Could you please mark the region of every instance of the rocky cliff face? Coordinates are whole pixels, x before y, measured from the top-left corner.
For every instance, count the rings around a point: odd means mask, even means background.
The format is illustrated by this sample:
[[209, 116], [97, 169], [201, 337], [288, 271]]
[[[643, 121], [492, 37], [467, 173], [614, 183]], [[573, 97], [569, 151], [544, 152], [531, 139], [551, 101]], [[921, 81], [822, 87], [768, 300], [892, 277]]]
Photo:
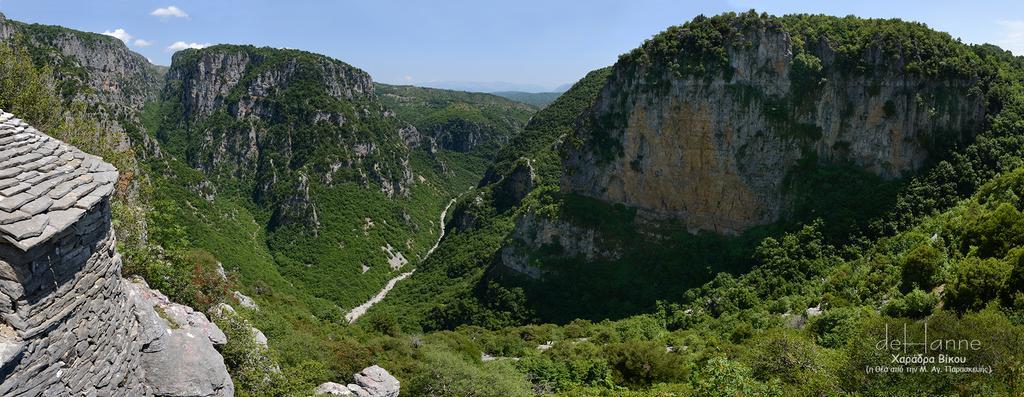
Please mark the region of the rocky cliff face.
[[8, 114], [0, 112], [0, 197], [0, 395], [232, 396], [234, 387], [221, 358], [212, 344], [225, 344], [224, 334], [203, 315], [180, 306], [167, 312], [187, 312], [188, 321], [172, 325], [155, 313], [154, 292], [143, 285], [134, 285], [121, 278], [121, 261], [111, 224], [109, 200], [118, 172], [109, 164], [43, 134]]
[[169, 110], [157, 134], [167, 149], [208, 174], [212, 180], [241, 185], [251, 191], [257, 203], [275, 206], [275, 224], [297, 221], [316, 222], [316, 204], [309, 194], [311, 185], [330, 186], [343, 182], [355, 182], [378, 189], [390, 196], [407, 194], [413, 179], [408, 157], [409, 147], [420, 141], [417, 130], [399, 121], [377, 101], [369, 75], [342, 62], [323, 56], [299, 51], [239, 46], [216, 46], [208, 49], [183, 51], [175, 55], [161, 97]]
[[[706, 230], [730, 235], [778, 220], [787, 211], [786, 176], [801, 161], [824, 163], [852, 163], [887, 179], [912, 173], [925, 165], [942, 144], [969, 140], [983, 123], [984, 99], [970, 90], [978, 83], [969, 76], [927, 76], [907, 66], [916, 60], [908, 54], [890, 52], [877, 45], [866, 47], [856, 61], [859, 69], [851, 70], [828, 42], [796, 40], [782, 25], [771, 23], [736, 23], [721, 45], [726, 61], [717, 68], [698, 54], [673, 53], [671, 60], [627, 56], [617, 63], [607, 84], [576, 127], [577, 145], [567, 145], [562, 161], [566, 169], [561, 190], [636, 207], [649, 216], [682, 220], [690, 231]], [[703, 74], [680, 72], [681, 65], [705, 65]], [[685, 28], [664, 33], [685, 42], [689, 33]]]
[[396, 86], [377, 83], [375, 87], [378, 96], [382, 102], [396, 113], [397, 117], [414, 125], [422, 135], [441, 148], [452, 151], [486, 157], [491, 157], [525, 126], [536, 109], [527, 105], [489, 94], [464, 92], [409, 86]]
[[90, 113], [107, 123], [107, 127], [123, 128], [123, 122], [137, 121], [137, 115], [146, 101], [155, 99], [161, 85], [163, 69], [149, 63], [145, 57], [129, 50], [119, 39], [102, 35], [45, 25], [29, 24], [9, 20], [0, 15], [0, 41], [13, 42], [18, 46], [30, 50], [37, 62], [52, 65], [62, 93], [68, 99], [80, 100], [99, 109]]

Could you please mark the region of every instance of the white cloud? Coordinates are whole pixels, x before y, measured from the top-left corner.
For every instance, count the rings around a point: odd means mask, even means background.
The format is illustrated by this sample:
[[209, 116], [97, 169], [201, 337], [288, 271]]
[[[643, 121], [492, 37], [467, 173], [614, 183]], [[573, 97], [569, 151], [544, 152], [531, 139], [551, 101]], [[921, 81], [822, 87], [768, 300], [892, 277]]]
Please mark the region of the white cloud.
[[137, 39], [133, 42], [134, 46], [141, 47], [145, 47], [150, 46], [155, 43], [151, 40]]
[[185, 11], [175, 6], [169, 6], [162, 8], [158, 8], [151, 12], [150, 15], [159, 17], [163, 19], [172, 18], [188, 18], [189, 16]]
[[411, 81], [413, 80], [412, 76], [408, 75], [405, 75], [404, 78], [405, 81]]
[[1003, 28], [1003, 34], [999, 41], [995, 43], [1004, 49], [1009, 50], [1015, 55], [1024, 55], [1024, 20], [1001, 20], [996, 23]]
[[101, 34], [109, 36], [114, 37], [126, 43], [130, 42], [134, 37], [123, 29], [119, 28], [112, 31], [105, 31]]
[[171, 46], [166, 47], [166, 51], [173, 52], [182, 50], [187, 49], [201, 49], [213, 45], [209, 43], [197, 43], [193, 42], [191, 43], [187, 43], [183, 41], [177, 41], [170, 45]]

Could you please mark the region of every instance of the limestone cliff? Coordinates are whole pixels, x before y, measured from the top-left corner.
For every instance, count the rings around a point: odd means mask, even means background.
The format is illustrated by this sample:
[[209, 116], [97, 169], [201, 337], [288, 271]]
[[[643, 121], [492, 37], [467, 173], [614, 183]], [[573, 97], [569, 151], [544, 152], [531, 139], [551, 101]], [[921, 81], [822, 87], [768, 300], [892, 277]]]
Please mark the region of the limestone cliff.
[[526, 125], [536, 109], [492, 94], [464, 92], [411, 86], [398, 86], [376, 83], [375, 87], [377, 95], [384, 104], [394, 111], [397, 117], [414, 125], [424, 137], [428, 138], [441, 148], [462, 153], [469, 153], [490, 158]]
[[89, 114], [108, 123], [107, 127], [123, 128], [125, 122], [136, 121], [137, 115], [147, 101], [156, 98], [165, 68], [153, 65], [143, 56], [132, 51], [118, 39], [104, 35], [45, 25], [24, 23], [7, 19], [0, 13], [0, 41], [9, 42], [30, 51], [37, 63], [51, 65], [62, 94], [69, 100], [79, 100], [95, 108]]
[[41, 133], [10, 114], [0, 112], [0, 294], [0, 395], [232, 396], [233, 385], [222, 359], [212, 345], [225, 343], [224, 334], [203, 315], [179, 305], [168, 313], [186, 313], [187, 320], [173, 325], [156, 313], [155, 305], [169, 305], [151, 298], [159, 294], [124, 280], [120, 274], [122, 264], [112, 228], [109, 199], [119, 174], [111, 165]]
[[[700, 18], [684, 26], [670, 29], [619, 61], [591, 108], [581, 116], [575, 130], [575, 144], [564, 146], [562, 190], [639, 208], [646, 217], [681, 220], [690, 231], [707, 230], [731, 235], [779, 219], [787, 213], [786, 176], [799, 162], [852, 163], [884, 178], [896, 178], [918, 170], [943, 150], [972, 138], [984, 121], [984, 98], [973, 88], [979, 83], [972, 75], [941, 69], [936, 74], [921, 70], [921, 65], [939, 64], [952, 55], [889, 46], [876, 36], [851, 55], [830, 39], [795, 32], [794, 22], [755, 16]], [[696, 37], [708, 31], [720, 35], [712, 48]], [[946, 36], [944, 44], [960, 52], [967, 48]], [[917, 33], [918, 27], [901, 22], [897, 27]]]
[[377, 100], [369, 74], [337, 60], [303, 51], [221, 45], [201, 50], [187, 50], [175, 54], [161, 97], [165, 111], [157, 135], [166, 150], [206, 173], [213, 180], [251, 189], [254, 200], [275, 208], [275, 224], [296, 221], [316, 223], [316, 204], [309, 194], [310, 185], [330, 186], [343, 182], [356, 182], [379, 190], [390, 196], [406, 195], [413, 181], [408, 148], [420, 141], [416, 129], [400, 121]]

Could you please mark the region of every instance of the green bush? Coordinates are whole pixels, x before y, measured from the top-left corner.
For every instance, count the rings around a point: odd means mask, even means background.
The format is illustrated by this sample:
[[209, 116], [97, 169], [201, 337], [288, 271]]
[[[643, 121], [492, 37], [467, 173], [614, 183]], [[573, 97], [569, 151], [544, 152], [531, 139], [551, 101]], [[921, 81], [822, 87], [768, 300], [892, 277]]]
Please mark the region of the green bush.
[[923, 244], [916, 247], [909, 252], [904, 259], [903, 266], [901, 272], [901, 288], [905, 291], [912, 291], [915, 287], [929, 292], [936, 284], [944, 263], [944, 256], [941, 251], [927, 244]]
[[656, 383], [667, 383], [677, 381], [685, 376], [683, 362], [679, 355], [666, 351], [666, 347], [662, 343], [637, 341], [612, 344], [607, 346], [607, 359], [613, 370], [615, 383], [633, 387], [646, 387]]
[[480, 365], [458, 354], [429, 347], [425, 347], [417, 364], [419, 369], [407, 386], [404, 383], [402, 393], [417, 396], [458, 397], [466, 396], [489, 397], [527, 397], [532, 395], [529, 383], [508, 361], [501, 360]]
[[888, 316], [897, 317], [922, 318], [931, 314], [940, 300], [938, 296], [932, 293], [923, 291], [920, 289], [916, 288], [903, 296], [894, 298], [887, 303], [883, 308], [882, 312]]
[[736, 361], [721, 357], [713, 357], [689, 378], [693, 387], [694, 395], [710, 397], [770, 397], [783, 395], [781, 387], [777, 381], [769, 382], [761, 382], [753, 377], [751, 369]]
[[975, 257], [968, 257], [956, 264], [953, 269], [952, 281], [946, 291], [945, 301], [948, 307], [959, 311], [974, 310], [980, 310], [991, 300], [997, 297], [1006, 285], [1012, 271], [1012, 267], [1001, 259], [991, 258], [983, 259]]

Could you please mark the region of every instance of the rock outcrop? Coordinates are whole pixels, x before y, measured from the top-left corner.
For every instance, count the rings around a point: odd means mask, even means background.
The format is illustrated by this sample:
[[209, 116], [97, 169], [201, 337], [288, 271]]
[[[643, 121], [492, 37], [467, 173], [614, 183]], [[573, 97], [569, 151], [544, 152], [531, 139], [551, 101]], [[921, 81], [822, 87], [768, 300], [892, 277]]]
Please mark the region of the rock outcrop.
[[[18, 395], [231, 396], [234, 390], [220, 356], [210, 342], [224, 343], [223, 334], [200, 314], [179, 307], [169, 308], [169, 313], [184, 313], [189, 320], [185, 333], [173, 331], [155, 310], [154, 303], [139, 297], [147, 289], [133, 285], [120, 276], [122, 261], [115, 248], [115, 237], [111, 226], [109, 197], [119, 174], [111, 165], [43, 134], [9, 114], [0, 112], [0, 211], [0, 391], [0, 395]], [[187, 379], [195, 388], [167, 389], [152, 380], [172, 375], [172, 368], [193, 368]], [[197, 333], [207, 337], [201, 343], [191, 340]], [[174, 366], [165, 363], [180, 363], [184, 360], [190, 364]], [[192, 366], [191, 362], [202, 362], [206, 366]]]
[[354, 383], [348, 384], [347, 386], [332, 382], [327, 382], [320, 385], [316, 391], [316, 395], [321, 396], [329, 396], [333, 395], [340, 396], [369, 397], [398, 397], [400, 390], [400, 384], [398, 380], [391, 375], [384, 369], [376, 365], [362, 369], [362, 371], [354, 375]]
[[[577, 145], [566, 145], [562, 190], [635, 207], [647, 216], [682, 220], [690, 231], [706, 230], [733, 235], [754, 226], [773, 222], [785, 215], [788, 200], [783, 188], [788, 172], [802, 160], [821, 163], [851, 163], [886, 179], [910, 174], [926, 164], [940, 145], [970, 140], [984, 122], [984, 99], [969, 89], [978, 83], [969, 76], [926, 76], [905, 66], [911, 63], [929, 61], [870, 44], [855, 62], [872, 73], [852, 71], [841, 64], [840, 55], [825, 40], [798, 44], [782, 26], [767, 19], [749, 24], [735, 20], [734, 35], [724, 34], [725, 65], [716, 65], [703, 54], [673, 53], [657, 59], [623, 57], [614, 67], [611, 77], [576, 128]], [[702, 73], [680, 73], [681, 65], [702, 64]], [[686, 35], [685, 27], [662, 35]]]
[[535, 255], [540, 251], [545, 250], [556, 252], [558, 257], [569, 258], [581, 258], [587, 261], [617, 258], [619, 254], [612, 243], [605, 241], [599, 233], [593, 229], [575, 225], [571, 222], [562, 219], [545, 217], [528, 211], [516, 220], [515, 228], [499, 252], [499, 259], [504, 268], [514, 271], [532, 279], [541, 279], [547, 270], [536, 266]]
[[93, 107], [89, 115], [99, 118], [107, 128], [114, 128], [121, 132], [125, 120], [134, 121], [146, 102], [155, 99], [160, 89], [164, 68], [153, 65], [143, 56], [130, 50], [126, 45], [116, 38], [98, 34], [57, 27], [31, 24], [0, 18], [0, 41], [9, 42], [15, 41], [16, 46], [31, 50], [39, 58], [35, 61], [54, 65], [54, 74], [63, 94], [70, 100], [79, 100]]
[[414, 180], [409, 158], [409, 146], [421, 141], [416, 129], [400, 121], [377, 100], [371, 78], [366, 72], [325, 56], [293, 50], [220, 45], [200, 50], [186, 50], [175, 54], [161, 96], [162, 102], [174, 105], [175, 112], [164, 117], [177, 123], [173, 128], [161, 128], [157, 135], [165, 150], [203, 171], [213, 181], [240, 185], [251, 192], [253, 200], [273, 210], [272, 227], [292, 223], [318, 224], [318, 203], [310, 192], [317, 186], [329, 187], [348, 182], [378, 189], [389, 197], [407, 195]]

